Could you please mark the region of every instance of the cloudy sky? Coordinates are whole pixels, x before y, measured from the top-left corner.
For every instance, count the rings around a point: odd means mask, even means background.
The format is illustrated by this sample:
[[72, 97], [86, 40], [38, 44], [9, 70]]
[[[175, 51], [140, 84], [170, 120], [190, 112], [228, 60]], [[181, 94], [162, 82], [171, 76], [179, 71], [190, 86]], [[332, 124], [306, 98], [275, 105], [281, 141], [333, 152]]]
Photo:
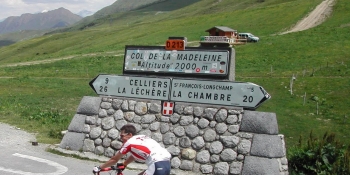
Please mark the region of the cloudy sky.
[[86, 10], [95, 12], [101, 9], [114, 3], [117, 0], [0, 0], [0, 21], [10, 16], [19, 16], [25, 13], [35, 13], [42, 12], [46, 10], [50, 11], [62, 7], [67, 9], [74, 13], [77, 13], [83, 10]]

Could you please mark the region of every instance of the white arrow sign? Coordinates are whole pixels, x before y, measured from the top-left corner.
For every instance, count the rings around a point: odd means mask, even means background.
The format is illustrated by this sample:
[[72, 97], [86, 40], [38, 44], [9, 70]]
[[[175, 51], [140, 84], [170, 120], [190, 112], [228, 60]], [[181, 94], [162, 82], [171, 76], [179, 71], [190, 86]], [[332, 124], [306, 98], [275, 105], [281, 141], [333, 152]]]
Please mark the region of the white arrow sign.
[[247, 108], [256, 108], [263, 102], [271, 97], [262, 87], [252, 83], [239, 82], [213, 81], [200, 80], [186, 79], [172, 79], [171, 101], [193, 102], [196, 103], [213, 104], [231, 106], [235, 106]]
[[170, 79], [143, 77], [110, 75], [100, 75], [93, 79], [90, 83], [90, 85], [98, 95], [104, 95], [125, 97], [140, 98], [160, 100], [169, 100]]
[[257, 108], [262, 103], [272, 97], [260, 86], [252, 83], [242, 82], [216, 81], [169, 78], [159, 78], [126, 76], [110, 75], [99, 75], [89, 83], [90, 85], [98, 95], [116, 96], [125, 97], [139, 98], [161, 100], [166, 101], [210, 104], [242, 107], [245, 108]]

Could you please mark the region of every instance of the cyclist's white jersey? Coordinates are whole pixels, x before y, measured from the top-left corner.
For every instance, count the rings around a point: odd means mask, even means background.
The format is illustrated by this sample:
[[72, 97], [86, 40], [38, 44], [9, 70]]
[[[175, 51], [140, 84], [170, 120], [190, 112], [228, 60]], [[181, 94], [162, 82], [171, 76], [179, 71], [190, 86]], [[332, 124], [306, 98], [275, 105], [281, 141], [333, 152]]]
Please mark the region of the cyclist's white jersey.
[[136, 159], [144, 160], [145, 162], [148, 166], [155, 162], [170, 160], [171, 158], [171, 154], [157, 142], [147, 136], [143, 135], [136, 135], [128, 139], [128, 141], [124, 143], [120, 151], [121, 154], [126, 154], [130, 152], [132, 156]]

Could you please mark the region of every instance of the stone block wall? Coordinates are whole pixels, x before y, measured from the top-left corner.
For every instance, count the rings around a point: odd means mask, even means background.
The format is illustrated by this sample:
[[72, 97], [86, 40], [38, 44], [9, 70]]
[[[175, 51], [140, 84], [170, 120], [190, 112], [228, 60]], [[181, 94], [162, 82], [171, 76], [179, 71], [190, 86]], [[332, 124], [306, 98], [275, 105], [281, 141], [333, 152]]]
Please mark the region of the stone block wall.
[[268, 175], [281, 175], [288, 174], [288, 166], [283, 135], [279, 135], [276, 115], [271, 113], [247, 111], [240, 108], [181, 103], [176, 103], [173, 116], [161, 116], [161, 101], [152, 101], [120, 98], [114, 97], [90, 97], [86, 96], [82, 100], [72, 121], [68, 128], [68, 131], [60, 143], [60, 147], [64, 149], [78, 150], [111, 157], [121, 148], [122, 144], [119, 139], [120, 128], [127, 123], [134, 124], [139, 134], [147, 135], [162, 144], [172, 155], [171, 163], [172, 171], [181, 170], [194, 172], [198, 174], [236, 175], [249, 175], [253, 174]]

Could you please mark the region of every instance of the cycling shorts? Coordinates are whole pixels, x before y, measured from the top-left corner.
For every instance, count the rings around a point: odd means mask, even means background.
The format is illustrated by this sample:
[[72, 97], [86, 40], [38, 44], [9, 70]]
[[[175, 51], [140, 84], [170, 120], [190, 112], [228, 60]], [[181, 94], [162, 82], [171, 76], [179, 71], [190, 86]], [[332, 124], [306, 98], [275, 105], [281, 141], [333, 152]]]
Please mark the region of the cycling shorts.
[[155, 162], [149, 165], [148, 169], [145, 171], [143, 175], [170, 175], [171, 165], [170, 166], [170, 161], [157, 161], [159, 162]]

